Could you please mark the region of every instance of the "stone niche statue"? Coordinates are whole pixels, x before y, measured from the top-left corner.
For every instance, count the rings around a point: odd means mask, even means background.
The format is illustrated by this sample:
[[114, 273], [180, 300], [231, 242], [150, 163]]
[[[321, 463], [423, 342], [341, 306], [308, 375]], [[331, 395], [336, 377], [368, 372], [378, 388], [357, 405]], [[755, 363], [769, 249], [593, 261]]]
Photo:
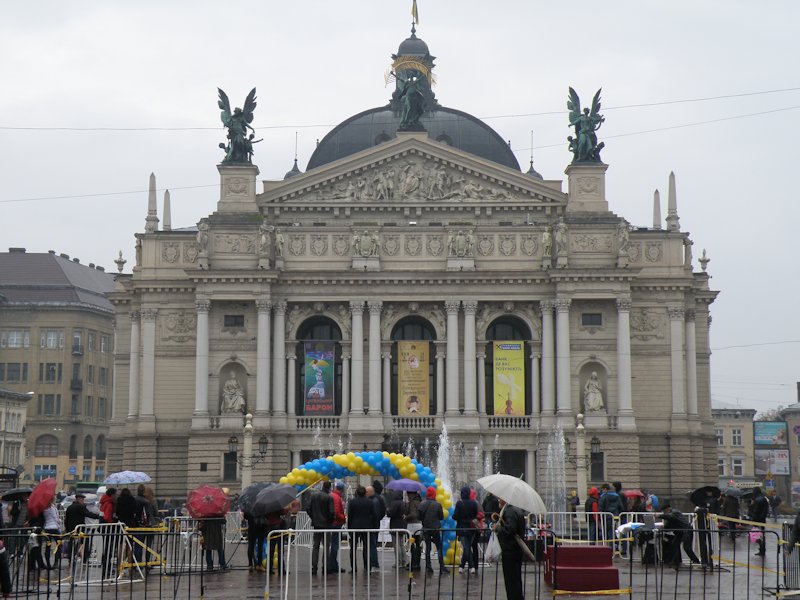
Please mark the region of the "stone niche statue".
[[584, 410], [588, 413], [601, 411], [605, 409], [605, 405], [603, 395], [603, 385], [596, 371], [592, 371], [583, 388], [583, 396]]
[[258, 254], [262, 257], [269, 257], [271, 245], [271, 227], [265, 223], [263, 223], [259, 226], [258, 249]]
[[473, 253], [474, 241], [471, 231], [459, 230], [458, 232], [449, 232], [448, 243], [448, 256], [453, 257], [462, 258], [467, 257], [471, 257]]
[[547, 228], [542, 232], [542, 237], [543, 257], [552, 257], [552, 235], [549, 229]]
[[555, 234], [555, 239], [557, 254], [559, 258], [568, 256], [568, 228], [563, 217], [560, 217], [554, 228]]
[[221, 414], [244, 414], [246, 407], [246, 402], [244, 389], [237, 376], [235, 370], [231, 369], [228, 373], [229, 377], [225, 382], [222, 388], [220, 411]]

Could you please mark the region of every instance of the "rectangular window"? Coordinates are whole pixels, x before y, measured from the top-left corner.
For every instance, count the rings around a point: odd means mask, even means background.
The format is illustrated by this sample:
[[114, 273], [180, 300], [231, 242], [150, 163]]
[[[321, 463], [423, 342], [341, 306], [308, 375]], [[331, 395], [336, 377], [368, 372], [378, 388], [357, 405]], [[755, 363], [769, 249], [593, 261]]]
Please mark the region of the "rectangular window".
[[94, 383], [94, 366], [92, 365], [88, 365], [87, 368], [87, 383], [92, 384]]
[[724, 457], [720, 457], [719, 459], [718, 457], [718, 475], [721, 476], [725, 476], [727, 475], [726, 468], [726, 462]]
[[602, 326], [602, 313], [581, 313], [581, 322], [582, 326], [586, 327], [595, 326]]
[[55, 478], [57, 474], [57, 465], [34, 465], [34, 480], [37, 482], [50, 477]]
[[731, 431], [731, 439], [732, 437], [731, 445], [735, 447], [739, 447], [743, 446], [743, 442], [742, 429], [740, 428], [733, 428]]
[[744, 476], [744, 458], [732, 458], [732, 476], [737, 477]]
[[80, 363], [73, 363], [72, 372], [72, 380], [76, 380], [80, 379], [80, 373], [81, 367]]
[[39, 414], [51, 416], [60, 414], [60, 410], [61, 394], [45, 394], [43, 395], [39, 394]]
[[91, 396], [87, 396], [86, 401], [86, 413], [85, 413], [87, 417], [92, 417], [93, 415], [93, 397]]
[[80, 416], [80, 400], [78, 395], [72, 395], [71, 399], [71, 403], [70, 416]]
[[108, 373], [108, 369], [104, 367], [100, 367], [98, 375], [99, 375], [99, 384], [104, 386], [107, 385]]
[[592, 452], [590, 455], [590, 477], [591, 481], [596, 482], [605, 480], [604, 452]]
[[94, 351], [95, 349], [96, 339], [96, 335], [94, 332], [90, 332], [88, 335], [87, 347], [90, 352]]
[[105, 472], [104, 467], [98, 466], [96, 466], [95, 471], [95, 476], [94, 480], [97, 481], [102, 481], [105, 477]]
[[90, 481], [91, 471], [91, 467], [88, 463], [83, 465], [82, 473], [83, 481]]
[[6, 332], [7, 336], [7, 344], [8, 348], [18, 348], [29, 347], [29, 332], [26, 330], [9, 330]]
[[5, 381], [5, 363], [0, 363], [0, 382]]
[[717, 441], [717, 446], [724, 446], [724, 432], [723, 428], [715, 428], [715, 433]]
[[244, 315], [224, 315], [224, 327], [244, 327]]
[[100, 397], [98, 400], [98, 417], [102, 419], [106, 419], [106, 398]]
[[42, 346], [51, 349], [63, 348], [64, 344], [64, 332], [60, 330], [45, 330], [41, 336]]
[[100, 352], [103, 353], [107, 353], [109, 350], [109, 336], [107, 335], [101, 335], [100, 338]]
[[223, 481], [235, 481], [237, 478], [237, 452], [225, 452], [223, 455]]
[[47, 383], [55, 383], [57, 379], [57, 363], [46, 363], [44, 371], [44, 381]]
[[[6, 381], [10, 383], [18, 383], [23, 381], [22, 372], [22, 363], [6, 363]], [[28, 363], [25, 363], [26, 368]], [[27, 378], [25, 376], [25, 381]]]

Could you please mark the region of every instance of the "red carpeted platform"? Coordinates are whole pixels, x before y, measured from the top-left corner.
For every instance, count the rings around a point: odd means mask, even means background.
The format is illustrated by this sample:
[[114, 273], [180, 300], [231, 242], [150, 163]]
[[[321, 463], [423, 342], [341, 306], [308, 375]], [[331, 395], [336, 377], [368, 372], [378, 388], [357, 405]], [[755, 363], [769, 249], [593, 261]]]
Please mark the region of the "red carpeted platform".
[[571, 591], [586, 591], [613, 590], [619, 588], [619, 571], [613, 564], [613, 557], [612, 548], [605, 546], [558, 546], [557, 550], [552, 546], [548, 546], [545, 555], [545, 581], [555, 589]]

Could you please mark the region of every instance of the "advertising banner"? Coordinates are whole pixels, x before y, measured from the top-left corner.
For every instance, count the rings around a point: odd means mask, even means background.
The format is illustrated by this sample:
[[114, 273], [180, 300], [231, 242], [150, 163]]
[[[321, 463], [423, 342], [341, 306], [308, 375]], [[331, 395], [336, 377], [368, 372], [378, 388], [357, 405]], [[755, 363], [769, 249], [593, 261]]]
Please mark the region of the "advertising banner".
[[787, 422], [782, 422], [754, 421], [754, 441], [755, 445], [773, 445], [786, 446], [788, 442], [787, 429]]
[[334, 391], [334, 363], [335, 341], [304, 342], [305, 368], [304, 414], [310, 416], [327, 416], [335, 414]]
[[429, 384], [429, 341], [398, 341], [398, 366], [397, 415], [402, 416], [426, 416], [430, 414]]
[[494, 341], [493, 346], [494, 407], [494, 415], [515, 415], [519, 416], [525, 414], [525, 390], [524, 341]]
[[759, 449], [755, 451], [755, 475], [765, 475], [770, 474], [774, 476], [779, 475], [790, 475], [790, 462], [788, 450], [777, 450]]

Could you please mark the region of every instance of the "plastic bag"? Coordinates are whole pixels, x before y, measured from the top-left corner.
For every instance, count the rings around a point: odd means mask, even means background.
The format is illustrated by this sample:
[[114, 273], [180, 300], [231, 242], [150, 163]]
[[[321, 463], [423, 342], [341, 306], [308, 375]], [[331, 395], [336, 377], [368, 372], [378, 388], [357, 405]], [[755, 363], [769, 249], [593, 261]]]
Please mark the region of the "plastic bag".
[[489, 538], [484, 554], [484, 560], [489, 563], [498, 562], [500, 559], [501, 553], [501, 549], [498, 541], [496, 536], [493, 532]]
[[759, 542], [762, 538], [763, 534], [761, 530], [759, 529], [752, 529], [749, 533], [749, 539], [750, 543], [755, 543]]

